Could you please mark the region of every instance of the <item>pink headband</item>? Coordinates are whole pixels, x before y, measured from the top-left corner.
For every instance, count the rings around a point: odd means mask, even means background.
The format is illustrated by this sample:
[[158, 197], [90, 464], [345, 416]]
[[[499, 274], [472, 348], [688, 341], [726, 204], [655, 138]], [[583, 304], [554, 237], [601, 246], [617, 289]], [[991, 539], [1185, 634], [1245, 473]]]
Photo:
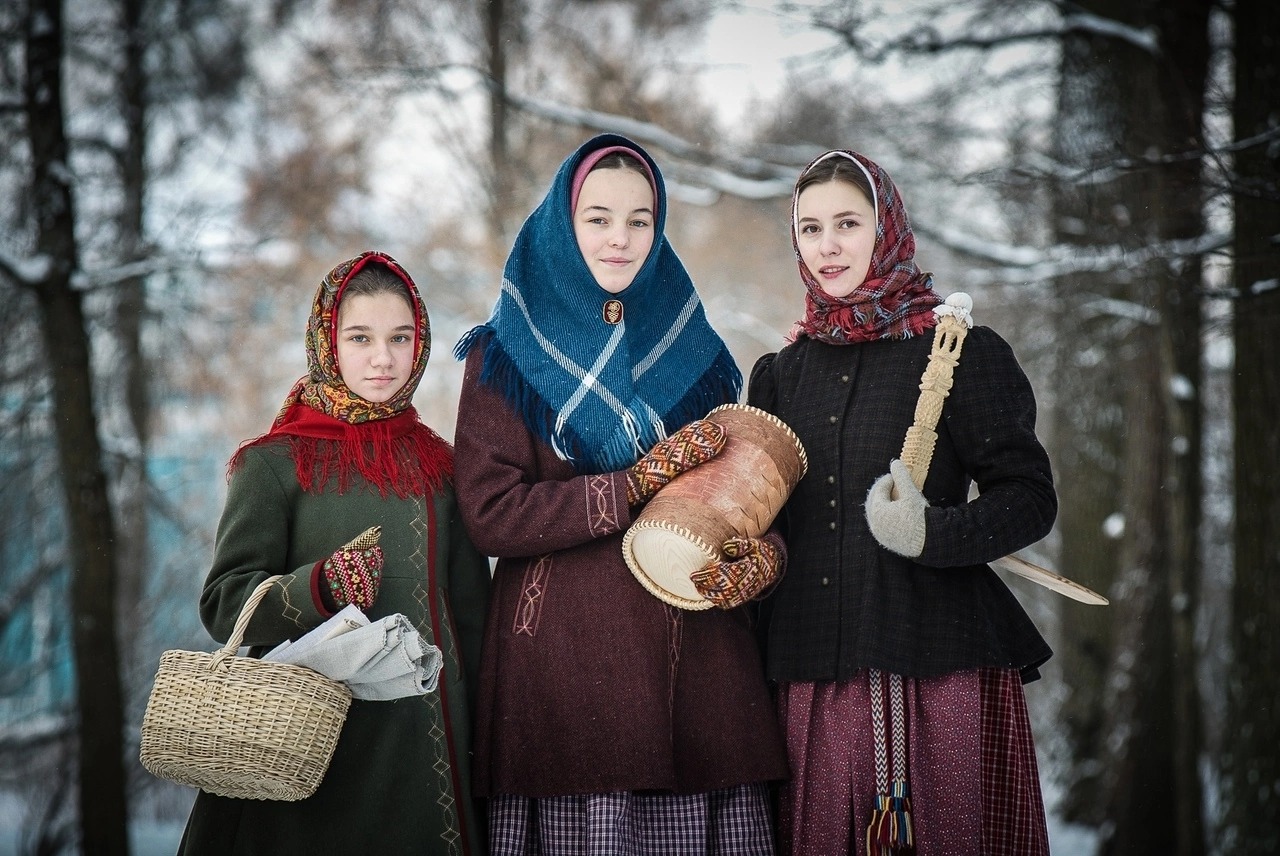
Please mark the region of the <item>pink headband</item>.
[[574, 214], [582, 186], [587, 176], [595, 165], [607, 155], [619, 152], [627, 154], [636, 160], [643, 168], [655, 198], [655, 210], [657, 203], [657, 192], [655, 178], [647, 161], [635, 150], [625, 146], [610, 146], [594, 151], [585, 157], [574, 173], [571, 189], [571, 200], [570, 213], [571, 219]]

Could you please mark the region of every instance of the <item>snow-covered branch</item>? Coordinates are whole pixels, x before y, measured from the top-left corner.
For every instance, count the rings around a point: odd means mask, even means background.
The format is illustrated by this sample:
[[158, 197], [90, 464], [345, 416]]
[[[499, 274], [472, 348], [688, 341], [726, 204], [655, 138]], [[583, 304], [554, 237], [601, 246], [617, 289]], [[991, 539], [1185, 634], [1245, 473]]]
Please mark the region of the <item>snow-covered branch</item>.
[[[619, 133], [639, 142], [659, 147], [675, 157], [697, 164], [723, 169], [719, 177], [711, 177], [706, 180], [726, 185], [725, 190], [752, 198], [767, 198], [778, 195], [777, 188], [785, 185], [782, 195], [789, 195], [796, 171], [796, 164], [780, 164], [755, 158], [707, 150], [700, 145], [677, 135], [659, 125], [616, 114], [565, 105], [517, 95], [508, 95], [508, 102], [519, 109], [560, 123], [594, 130]], [[727, 185], [732, 185], [736, 190], [728, 190]]]
[[34, 747], [66, 737], [75, 732], [75, 720], [71, 715], [47, 714], [14, 721], [9, 721], [0, 726], [0, 752], [24, 751], [28, 752]]
[[1152, 27], [1136, 28], [1112, 19], [1088, 13], [1073, 12], [1063, 16], [1061, 33], [1079, 32], [1104, 36], [1128, 42], [1135, 47], [1154, 55], [1159, 55], [1160, 47], [1157, 33]]
[[989, 263], [995, 266], [971, 271], [962, 276], [965, 287], [993, 283], [1016, 284], [1031, 282], [1047, 282], [1063, 276], [1087, 272], [1105, 272], [1134, 269], [1154, 261], [1196, 257], [1219, 250], [1230, 244], [1230, 233], [1207, 233], [1195, 239], [1165, 242], [1137, 248], [1129, 248], [1116, 245], [1083, 247], [1070, 245], [1060, 245], [1044, 248], [1005, 245], [946, 228], [934, 229], [917, 221], [915, 231], [964, 256]]
[[108, 288], [122, 282], [158, 273], [190, 268], [195, 263], [191, 260], [174, 258], [163, 254], [158, 254], [133, 262], [91, 271], [80, 270], [73, 276], [72, 283], [74, 288], [86, 291]]
[[1156, 310], [1133, 301], [1122, 300], [1113, 298], [1096, 298], [1088, 301], [1078, 310], [1083, 317], [1102, 317], [1119, 318], [1145, 325], [1154, 325], [1160, 322], [1160, 313]]
[[1186, 150], [1134, 157], [1123, 155], [1082, 165], [1065, 163], [1041, 152], [1029, 152], [1024, 157], [1024, 165], [1004, 172], [1036, 180], [1048, 180], [1063, 187], [1098, 187], [1140, 170], [1181, 164], [1208, 159], [1212, 160], [1257, 146], [1264, 146], [1280, 138], [1280, 127], [1223, 145], [1204, 148], [1193, 147]]
[[875, 45], [862, 36], [863, 21], [848, 17], [838, 20], [816, 18], [812, 21], [815, 29], [833, 34], [859, 55], [872, 62], [880, 62], [895, 54], [937, 54], [952, 50], [970, 50], [987, 51], [1024, 43], [1062, 38], [1073, 33], [1093, 34], [1127, 42], [1138, 48], [1154, 55], [1160, 51], [1158, 36], [1154, 28], [1137, 28], [1097, 15], [1074, 12], [1064, 15], [1056, 25], [1028, 28], [993, 34], [965, 33], [945, 37], [931, 26], [920, 27], [896, 38]]
[[54, 261], [48, 255], [37, 255], [19, 258], [10, 254], [0, 247], [0, 274], [14, 281], [15, 284], [29, 288], [34, 288], [40, 285], [50, 273]]
[[[125, 281], [158, 273], [187, 269], [200, 264], [193, 259], [176, 257], [165, 254], [155, 254], [139, 261], [93, 270], [76, 270], [70, 281], [75, 290], [86, 291], [109, 288]], [[0, 249], [0, 277], [6, 277], [18, 285], [28, 288], [37, 288], [45, 281], [53, 267], [53, 259], [46, 255], [18, 257]]]
[[799, 167], [793, 168], [791, 177], [759, 180], [750, 178], [712, 166], [701, 166], [695, 171], [675, 165], [668, 171], [672, 177], [672, 192], [688, 203], [705, 206], [714, 204], [721, 193], [752, 200], [762, 200], [790, 197]]

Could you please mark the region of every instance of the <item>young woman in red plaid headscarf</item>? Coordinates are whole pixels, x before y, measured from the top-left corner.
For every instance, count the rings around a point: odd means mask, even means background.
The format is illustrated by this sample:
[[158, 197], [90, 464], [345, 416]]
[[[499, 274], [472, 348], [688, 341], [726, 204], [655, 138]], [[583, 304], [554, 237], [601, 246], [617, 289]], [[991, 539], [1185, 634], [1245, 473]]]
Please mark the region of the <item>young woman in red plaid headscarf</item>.
[[[780, 840], [783, 853], [812, 854], [1048, 856], [1045, 816], [1022, 685], [1052, 653], [1015, 598], [987, 564], [1048, 534], [1058, 508], [1048, 456], [1036, 437], [1034, 393], [1007, 343], [988, 327], [969, 328], [940, 420], [929, 474], [921, 491], [898, 458], [914, 416], [942, 299], [914, 259], [914, 239], [898, 190], [878, 164], [855, 152], [831, 151], [814, 160], [800, 176], [793, 198], [793, 241], [805, 294], [805, 312], [782, 351], [761, 357], [750, 378], [749, 403], [778, 415], [798, 434], [809, 456], [809, 469], [780, 515], [789, 553], [789, 571], [762, 605], [768, 676], [776, 683], [792, 776], [780, 799]], [[964, 300], [941, 311], [968, 316]]]

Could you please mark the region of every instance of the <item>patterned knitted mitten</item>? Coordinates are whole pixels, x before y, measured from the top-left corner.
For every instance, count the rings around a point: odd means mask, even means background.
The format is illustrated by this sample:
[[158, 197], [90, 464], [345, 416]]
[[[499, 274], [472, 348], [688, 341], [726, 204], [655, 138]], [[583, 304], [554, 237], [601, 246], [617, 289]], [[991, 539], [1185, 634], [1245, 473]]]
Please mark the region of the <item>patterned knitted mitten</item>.
[[717, 423], [704, 419], [691, 422], [658, 443], [627, 470], [627, 495], [629, 504], [633, 506], [647, 502], [666, 484], [681, 473], [712, 459], [722, 450], [727, 438], [727, 431]]
[[786, 553], [780, 537], [773, 532], [762, 538], [730, 538], [722, 547], [725, 558], [713, 561], [691, 575], [691, 581], [702, 596], [721, 609], [733, 609], [759, 596], [781, 578], [785, 571]]
[[323, 582], [333, 602], [340, 609], [351, 603], [361, 610], [370, 608], [377, 598], [384, 562], [383, 552], [378, 543], [381, 528], [376, 525], [336, 550], [331, 556], [318, 565]]

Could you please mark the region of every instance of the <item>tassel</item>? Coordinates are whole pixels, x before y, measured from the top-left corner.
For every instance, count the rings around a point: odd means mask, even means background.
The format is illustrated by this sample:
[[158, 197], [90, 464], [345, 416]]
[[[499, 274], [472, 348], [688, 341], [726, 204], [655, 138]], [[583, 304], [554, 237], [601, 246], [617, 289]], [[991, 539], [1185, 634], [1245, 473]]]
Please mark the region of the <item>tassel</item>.
[[307, 493], [318, 493], [326, 489], [336, 475], [338, 493], [346, 493], [352, 486], [357, 473], [385, 497], [391, 492], [402, 498], [409, 496], [425, 496], [437, 490], [453, 476], [452, 447], [427, 426], [419, 424], [400, 436], [394, 436], [380, 423], [367, 423], [361, 426], [347, 426], [347, 435], [341, 440], [329, 440], [306, 437], [289, 437], [288, 441], [300, 487]]
[[894, 779], [890, 794], [876, 794], [876, 803], [866, 835], [867, 856], [888, 856], [894, 851], [914, 850], [914, 839], [911, 816], [911, 805], [908, 784], [903, 778]]

